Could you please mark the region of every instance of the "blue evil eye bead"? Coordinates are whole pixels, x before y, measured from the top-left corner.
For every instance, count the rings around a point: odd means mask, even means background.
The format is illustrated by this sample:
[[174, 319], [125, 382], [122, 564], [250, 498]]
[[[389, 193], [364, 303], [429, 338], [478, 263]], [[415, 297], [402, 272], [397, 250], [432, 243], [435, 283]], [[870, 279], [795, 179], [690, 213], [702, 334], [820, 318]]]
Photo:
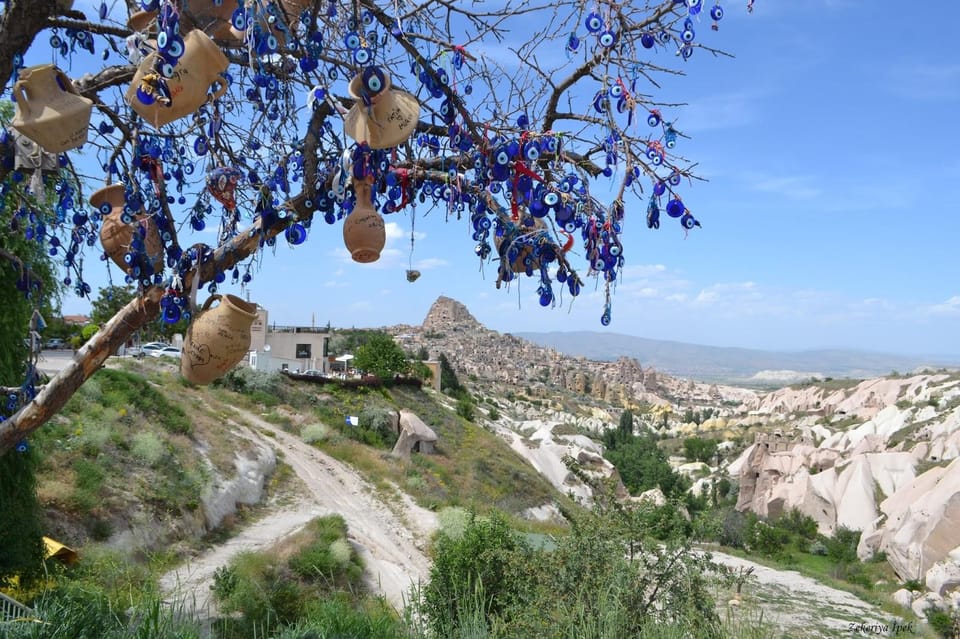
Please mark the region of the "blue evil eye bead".
[[347, 49], [351, 50], [355, 50], [361, 47], [361, 38], [357, 32], [348, 32], [344, 37], [344, 43]]
[[175, 65], [169, 62], [165, 62], [160, 65], [159, 71], [164, 78], [173, 78], [174, 76]]
[[617, 41], [617, 35], [614, 31], [607, 30], [600, 34], [598, 40], [602, 47], [608, 48], [612, 47]]
[[194, 152], [200, 156], [204, 156], [208, 152], [209, 148], [206, 138], [202, 137], [198, 137], [194, 143]]
[[669, 32], [665, 30], [659, 32], [657, 37], [661, 44], [669, 44], [672, 38]]
[[247, 29], [248, 23], [246, 11], [244, 8], [238, 8], [233, 13], [231, 17], [231, 23], [234, 28], [239, 31], [243, 31]]
[[678, 186], [681, 181], [681, 175], [677, 172], [673, 172], [668, 179], [670, 185], [674, 186]]
[[687, 0], [686, 2], [688, 9], [689, 15], [693, 16], [697, 15], [701, 12], [702, 8], [702, 0]]
[[540, 155], [540, 150], [539, 145], [535, 142], [530, 142], [525, 145], [524, 150], [524, 157], [529, 161], [533, 162], [539, 159]]
[[597, 113], [604, 113], [607, 102], [606, 97], [606, 92], [602, 91], [598, 91], [594, 98], [593, 105], [594, 108]]
[[150, 105], [154, 103], [155, 99], [152, 94], [146, 92], [141, 88], [137, 88], [136, 92], [137, 98], [142, 104], [146, 105]]
[[285, 236], [289, 244], [294, 245], [302, 244], [306, 239], [306, 235], [307, 235], [305, 227], [300, 223], [294, 223], [286, 229]]
[[107, 16], [108, 12], [108, 8], [105, 1], [100, 4], [98, 13], [100, 20], [105, 20]]
[[99, 206], [98, 210], [101, 215], [105, 216], [109, 215], [112, 211], [112, 205], [108, 202], [104, 202]]
[[553, 136], [547, 136], [542, 139], [541, 142], [542, 151], [550, 154], [554, 154], [558, 152], [559, 148], [559, 143], [557, 138]]
[[584, 23], [587, 30], [591, 33], [598, 33], [603, 29], [604, 23], [602, 18], [598, 12], [591, 12], [586, 18]]
[[49, 39], [49, 43], [52, 49], [59, 49], [63, 43], [63, 41], [59, 35], [53, 34]]
[[641, 44], [645, 49], [649, 49], [653, 48], [656, 42], [655, 37], [650, 33], [646, 32], [641, 35]]
[[161, 31], [157, 36], [156, 42], [158, 49], [162, 52], [166, 52], [168, 49], [168, 45], [170, 40], [170, 36], [166, 31]]
[[610, 255], [614, 257], [619, 257], [622, 253], [622, 247], [619, 243], [614, 243], [610, 245], [609, 250]]
[[29, 449], [28, 444], [24, 441], [20, 441], [15, 448], [16, 452], [20, 454], [25, 454]]
[[543, 204], [551, 208], [555, 207], [560, 203], [560, 198], [558, 194], [552, 191], [549, 191], [544, 194], [543, 199]]
[[551, 291], [547, 290], [540, 294], [539, 300], [539, 304], [544, 307], [548, 306], [552, 303], [553, 299], [553, 295]]
[[718, 21], [722, 19], [724, 14], [724, 11], [721, 5], [717, 4], [711, 8], [710, 13], [711, 18], [715, 21]]
[[374, 22], [374, 16], [369, 10], [365, 10], [362, 14], [361, 19], [362, 24], [366, 27], [372, 26]]
[[368, 67], [362, 72], [361, 79], [363, 89], [371, 96], [378, 94], [385, 88], [386, 80], [383, 71], [378, 67]]
[[678, 218], [682, 216], [686, 209], [682, 202], [679, 198], [674, 198], [667, 203], [666, 210], [669, 216], [674, 218]]
[[655, 200], [651, 199], [647, 211], [647, 216], [646, 220], [648, 228], [653, 229], [659, 229], [660, 224], [659, 221], [660, 210]]
[[618, 83], [613, 85], [609, 88], [608, 93], [611, 97], [615, 99], [620, 98], [623, 94], [623, 87]]
[[611, 322], [612, 318], [610, 310], [605, 310], [601, 317], [601, 324], [608, 327]]
[[519, 128], [526, 129], [529, 125], [529, 117], [525, 114], [521, 114], [517, 120], [517, 124]]
[[685, 229], [690, 230], [695, 227], [699, 227], [700, 223], [691, 215], [687, 212], [681, 216], [680, 221], [681, 224]]
[[168, 324], [176, 324], [181, 318], [181, 311], [180, 307], [174, 304], [168, 304], [164, 310], [163, 315], [163, 321]]
[[681, 33], [681, 40], [685, 43], [690, 43], [694, 41], [695, 37], [695, 33], [693, 29], [689, 28], [685, 28]]
[[666, 185], [663, 181], [659, 181], [653, 186], [653, 191], [656, 196], [662, 196], [666, 191]]
[[566, 46], [566, 50], [571, 53], [575, 53], [579, 49], [580, 41], [579, 37], [575, 33], [571, 33], [568, 38]]
[[681, 48], [680, 53], [683, 59], [689, 59], [693, 54], [694, 48], [689, 45], [685, 45]]
[[167, 55], [173, 58], [178, 59], [182, 57], [185, 51], [185, 44], [183, 40], [178, 34], [169, 38], [167, 51]]
[[652, 127], [660, 124], [661, 120], [659, 113], [653, 111], [648, 114], [647, 121], [648, 125]]
[[494, 159], [495, 163], [500, 166], [506, 166], [510, 161], [510, 157], [505, 149], [500, 149], [497, 153]]
[[353, 55], [354, 62], [360, 65], [365, 65], [369, 62], [371, 58], [371, 54], [370, 49], [365, 47], [361, 47], [354, 50]]
[[581, 291], [581, 287], [579, 278], [575, 274], [567, 279], [568, 289], [571, 295], [575, 297], [579, 295]]

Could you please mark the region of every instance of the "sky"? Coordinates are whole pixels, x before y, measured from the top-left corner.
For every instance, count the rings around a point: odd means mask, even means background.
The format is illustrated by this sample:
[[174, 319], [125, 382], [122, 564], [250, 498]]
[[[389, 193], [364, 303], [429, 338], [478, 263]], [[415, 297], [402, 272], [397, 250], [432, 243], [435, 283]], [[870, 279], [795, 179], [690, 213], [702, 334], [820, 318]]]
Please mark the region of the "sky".
[[[261, 304], [277, 324], [367, 327], [421, 323], [434, 300], [442, 294], [460, 301], [487, 327], [503, 332], [595, 330], [703, 344], [785, 350], [838, 347], [909, 354], [960, 356], [960, 215], [960, 167], [957, 113], [960, 102], [960, 63], [950, 38], [938, 33], [935, 13], [883, 9], [884, 2], [848, 0], [758, 0], [749, 16], [743, 0], [724, 3], [726, 14], [715, 34], [703, 21], [697, 38], [736, 57], [715, 57], [699, 50], [688, 63], [661, 51], [662, 63], [682, 67], [686, 76], [666, 81], [660, 98], [686, 103], [672, 112], [677, 128], [690, 137], [679, 150], [699, 163], [696, 172], [707, 180], [683, 189], [684, 202], [704, 225], [687, 236], [679, 225], [664, 223], [657, 232], [645, 228], [645, 202], [628, 200], [623, 239], [626, 264], [613, 298], [613, 322], [602, 327], [603, 290], [588, 279], [583, 295], [546, 310], [538, 305], [535, 279], [520, 278], [507, 289], [495, 289], [496, 263], [479, 264], [466, 220], [445, 222], [443, 211], [404, 212], [387, 217], [388, 242], [380, 261], [370, 265], [354, 264], [343, 247], [341, 228], [316, 219], [307, 242], [294, 248], [281, 241], [264, 255], [250, 287], [220, 287]], [[90, 302], [66, 296], [63, 313], [86, 313]], [[411, 265], [423, 273], [415, 283], [407, 283], [404, 272]], [[587, 272], [582, 254], [571, 258], [582, 274]], [[411, 255], [411, 220], [416, 238]]]

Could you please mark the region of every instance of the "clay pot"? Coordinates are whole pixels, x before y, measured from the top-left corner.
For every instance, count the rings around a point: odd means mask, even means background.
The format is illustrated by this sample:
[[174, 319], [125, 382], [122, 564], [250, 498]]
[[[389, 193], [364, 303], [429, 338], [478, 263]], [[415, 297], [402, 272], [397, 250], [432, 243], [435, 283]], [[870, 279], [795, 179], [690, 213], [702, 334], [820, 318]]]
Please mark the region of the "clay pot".
[[59, 69], [50, 63], [23, 69], [14, 87], [14, 96], [16, 100], [16, 112], [11, 124], [16, 129], [38, 144], [47, 152], [58, 153], [78, 147], [86, 143], [93, 102], [89, 99], [79, 95], [71, 80]]
[[343, 235], [345, 246], [350, 252], [353, 260], [360, 263], [370, 263], [378, 260], [386, 241], [385, 226], [383, 218], [373, 207], [371, 201], [371, 185], [365, 181], [354, 183], [357, 202], [353, 210], [344, 221], [343, 230]]
[[[217, 45], [201, 30], [192, 30], [184, 38], [184, 53], [174, 69], [173, 77], [166, 79], [172, 104], [166, 107], [158, 100], [146, 105], [136, 93], [145, 75], [154, 73], [157, 54], [152, 52], [140, 64], [132, 82], [125, 95], [126, 102], [150, 124], [157, 128], [193, 113], [206, 102], [221, 97], [227, 89], [226, 81], [220, 74], [227, 69], [229, 62]], [[213, 94], [208, 97], [208, 92], [214, 83], [218, 85]]]
[[163, 246], [156, 224], [151, 217], [145, 213], [137, 215], [134, 222], [129, 224], [123, 222], [121, 218], [125, 201], [125, 189], [123, 184], [114, 184], [105, 187], [91, 194], [90, 204], [99, 210], [105, 202], [111, 206], [111, 212], [104, 216], [101, 224], [100, 237], [104, 252], [123, 270], [129, 274], [139, 265], [130, 261], [128, 255], [135, 230], [143, 229], [146, 252], [153, 272], [160, 272], [163, 268]]
[[[232, 295], [214, 295], [208, 298], [187, 330], [182, 351], [180, 370], [182, 376], [192, 383], [206, 385], [226, 374], [248, 354], [251, 342], [251, 326], [257, 317], [256, 306]], [[219, 304], [211, 308], [212, 303], [218, 300]]]
[[417, 125], [420, 113], [420, 106], [415, 96], [402, 90], [392, 88], [390, 75], [378, 69], [382, 85], [376, 93], [367, 89], [366, 96], [370, 102], [369, 106], [363, 102], [364, 86], [364, 75], [370, 74], [374, 69], [369, 67], [363, 74], [355, 76], [351, 81], [348, 88], [350, 94], [356, 101], [344, 118], [344, 131], [357, 142], [366, 142], [372, 149], [382, 149], [395, 147], [410, 137]]

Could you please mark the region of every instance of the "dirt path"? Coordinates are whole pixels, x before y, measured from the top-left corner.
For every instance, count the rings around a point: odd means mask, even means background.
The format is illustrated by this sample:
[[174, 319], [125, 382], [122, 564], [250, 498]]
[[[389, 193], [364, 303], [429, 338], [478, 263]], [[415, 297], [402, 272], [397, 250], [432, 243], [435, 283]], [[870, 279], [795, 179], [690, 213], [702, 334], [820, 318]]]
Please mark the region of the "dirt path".
[[295, 532], [314, 517], [339, 513], [347, 522], [350, 538], [365, 562], [365, 581], [373, 592], [381, 593], [398, 610], [402, 608], [411, 584], [427, 578], [430, 564], [425, 552], [429, 537], [437, 525], [436, 514], [420, 507], [404, 494], [383, 500], [373, 487], [352, 468], [250, 413], [241, 416], [262, 432], [270, 432], [273, 436], [265, 437], [254, 430], [250, 435], [271, 444], [304, 484], [304, 496], [293, 504], [279, 508], [243, 530], [227, 542], [187, 562], [161, 579], [161, 587], [169, 599], [187, 609], [215, 614], [209, 591], [215, 569], [227, 564], [230, 558], [241, 551], [262, 549]]
[[[830, 638], [842, 636], [859, 636], [859, 630], [866, 629], [870, 632], [885, 628], [884, 635], [891, 636], [895, 620], [891, 615], [846, 591], [833, 588], [792, 570], [778, 570], [744, 559], [711, 550], [714, 561], [735, 570], [752, 567], [754, 571], [743, 590], [746, 607], [754, 607], [762, 609], [765, 620], [773, 624], [787, 636], [801, 638]], [[901, 626], [905, 623], [901, 620], [896, 620]]]

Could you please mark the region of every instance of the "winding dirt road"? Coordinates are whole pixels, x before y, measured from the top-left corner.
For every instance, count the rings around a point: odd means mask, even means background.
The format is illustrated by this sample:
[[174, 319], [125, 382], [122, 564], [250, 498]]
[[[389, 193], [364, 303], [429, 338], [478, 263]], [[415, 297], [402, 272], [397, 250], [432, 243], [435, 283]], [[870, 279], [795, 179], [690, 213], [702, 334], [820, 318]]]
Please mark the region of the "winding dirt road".
[[[244, 412], [241, 416], [257, 427], [244, 434], [271, 444], [303, 483], [304, 495], [291, 504], [279, 508], [248, 527], [222, 545], [213, 548], [163, 576], [160, 585], [169, 601], [184, 610], [216, 615], [210, 591], [215, 570], [229, 562], [230, 558], [242, 551], [264, 549], [301, 529], [311, 518], [339, 513], [348, 525], [350, 539], [365, 562], [365, 581], [372, 592], [380, 593], [398, 610], [402, 609], [411, 585], [427, 578], [430, 563], [425, 553], [430, 536], [437, 526], [436, 514], [417, 505], [403, 492], [385, 502], [371, 485], [352, 468], [253, 414]], [[272, 436], [266, 437], [261, 432], [269, 432]]]

